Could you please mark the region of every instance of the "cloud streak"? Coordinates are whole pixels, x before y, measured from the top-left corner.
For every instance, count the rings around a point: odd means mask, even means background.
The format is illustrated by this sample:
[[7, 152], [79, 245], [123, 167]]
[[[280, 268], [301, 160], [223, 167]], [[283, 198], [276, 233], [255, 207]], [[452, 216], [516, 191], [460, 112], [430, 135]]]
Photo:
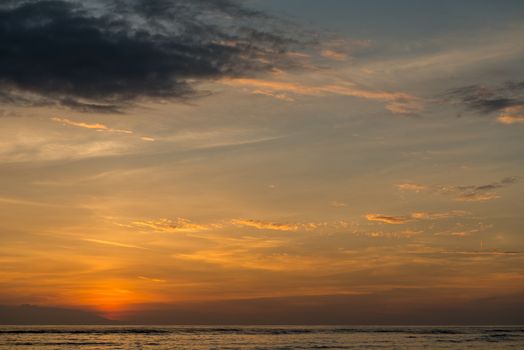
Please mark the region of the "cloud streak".
[[134, 221], [129, 224], [120, 224], [120, 226], [136, 229], [156, 232], [163, 233], [192, 233], [206, 231], [219, 228], [222, 226], [219, 224], [205, 224], [195, 223], [187, 219], [182, 218], [178, 218], [174, 220], [167, 219], [163, 218], [164, 219], [152, 220], [144, 220]]
[[512, 185], [516, 184], [521, 180], [517, 177], [508, 177], [499, 181], [481, 185], [466, 185], [460, 186], [438, 185], [429, 185], [413, 183], [402, 183], [395, 185], [399, 190], [406, 191], [413, 191], [417, 193], [423, 193], [421, 192], [440, 194], [454, 197], [455, 200], [469, 202], [478, 202], [487, 201], [500, 198], [500, 194], [496, 190], [502, 189]]
[[89, 239], [85, 238], [87, 239], [81, 239], [84, 241], [103, 245], [107, 245], [117, 247], [125, 248], [142, 249], [148, 249], [143, 247], [135, 245], [128, 244], [117, 242], [103, 240], [93, 239]]
[[450, 211], [452, 212], [439, 213], [417, 212], [411, 213], [407, 215], [399, 216], [395, 216], [379, 214], [366, 214], [365, 216], [368, 221], [372, 221], [394, 225], [403, 224], [415, 221], [428, 220], [440, 220], [463, 216], [467, 214], [466, 212], [462, 211]]
[[76, 127], [100, 131], [119, 133], [129, 134], [133, 134], [133, 132], [129, 130], [120, 129], [116, 129], [110, 128], [104, 124], [98, 123], [91, 124], [83, 122], [78, 122], [70, 120], [65, 118], [53, 117], [51, 120], [62, 124]]
[[295, 224], [281, 223], [277, 223], [266, 221], [255, 220], [237, 219], [232, 219], [232, 224], [239, 226], [243, 226], [258, 229], [272, 230], [279, 231], [298, 231], [302, 225]]
[[335, 95], [353, 97], [382, 102], [386, 104], [386, 109], [396, 114], [411, 114], [420, 112], [423, 108], [423, 101], [419, 98], [410, 94], [399, 92], [375, 91], [362, 88], [348, 83], [344, 83], [317, 85], [306, 85], [294, 82], [284, 81], [275, 81], [259, 79], [246, 78], [228, 79], [221, 80], [224, 84], [237, 87], [249, 87], [254, 89], [253, 93], [258, 94], [262, 91], [267, 95], [283, 100], [293, 101], [289, 94], [309, 96], [316, 96]]

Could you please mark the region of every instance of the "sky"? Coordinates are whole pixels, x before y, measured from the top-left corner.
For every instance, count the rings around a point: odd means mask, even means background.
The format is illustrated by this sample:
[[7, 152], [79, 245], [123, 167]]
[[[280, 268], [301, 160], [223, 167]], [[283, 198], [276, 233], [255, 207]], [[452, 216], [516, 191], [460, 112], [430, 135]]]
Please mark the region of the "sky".
[[523, 1], [249, 0], [128, 0], [4, 0], [0, 4], [0, 304], [10, 306], [25, 304], [86, 310], [111, 319], [153, 323], [494, 323], [523, 323], [524, 306], [524, 65], [524, 5]]

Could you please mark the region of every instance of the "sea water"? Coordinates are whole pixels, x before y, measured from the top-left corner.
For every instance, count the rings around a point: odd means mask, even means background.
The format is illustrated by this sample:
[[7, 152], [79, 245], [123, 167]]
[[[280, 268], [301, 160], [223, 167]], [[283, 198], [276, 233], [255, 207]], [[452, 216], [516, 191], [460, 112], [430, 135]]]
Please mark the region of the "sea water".
[[0, 326], [0, 350], [18, 350], [41, 349], [45, 350], [80, 349], [86, 350], [149, 349], [161, 350], [174, 349], [253, 349], [293, 350], [298, 349], [524, 349], [524, 327], [502, 327], [494, 326], [476, 327], [360, 327], [338, 326], [323, 327], [281, 326], [136, 326]]

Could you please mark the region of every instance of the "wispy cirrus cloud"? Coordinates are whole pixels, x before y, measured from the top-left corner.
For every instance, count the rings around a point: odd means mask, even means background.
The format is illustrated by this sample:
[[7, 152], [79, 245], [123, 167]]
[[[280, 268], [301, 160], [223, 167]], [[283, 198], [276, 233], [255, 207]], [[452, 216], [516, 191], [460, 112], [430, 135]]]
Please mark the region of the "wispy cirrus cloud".
[[138, 278], [142, 280], [151, 282], [156, 283], [163, 283], [167, 282], [167, 280], [158, 278], [154, 278], [143, 276], [138, 276]]
[[417, 192], [422, 192], [428, 189], [428, 187], [429, 186], [420, 184], [412, 183], [400, 183], [402, 184], [397, 184], [396, 187], [401, 190], [409, 190]]
[[321, 51], [321, 56], [323, 57], [337, 61], [344, 61], [348, 60], [348, 56], [346, 53], [330, 49], [325, 49]]
[[410, 221], [410, 217], [400, 216], [393, 216], [378, 214], [366, 214], [365, 218], [369, 221], [375, 221], [383, 223], [392, 224], [402, 224], [406, 223]]
[[465, 237], [492, 229], [494, 226], [480, 222], [472, 226], [467, 226], [461, 223], [458, 223], [451, 228], [446, 230], [434, 233], [435, 236], [444, 236], [461, 237]]
[[337, 208], [342, 208], [347, 207], [347, 203], [339, 201], [332, 201], [328, 204], [332, 207]]
[[90, 124], [90, 123], [74, 121], [66, 118], [53, 117], [51, 120], [58, 123], [65, 125], [88, 129], [99, 131], [119, 133], [128, 134], [133, 134], [133, 132], [129, 130], [121, 129], [115, 129], [111, 128], [104, 124], [98, 123], [94, 123]]
[[282, 223], [278, 223], [274, 222], [257, 220], [247, 219], [234, 219], [230, 222], [237, 226], [242, 226], [254, 228], [258, 229], [262, 229], [280, 231], [297, 231], [301, 229], [302, 224]]
[[[63, 125], [75, 127], [92, 130], [100, 132], [105, 132], [109, 133], [122, 134], [133, 135], [134, 133], [133, 131], [125, 129], [118, 129], [112, 128], [104, 124], [100, 123], [89, 123], [81, 121], [75, 121], [70, 119], [57, 117], [54, 117], [50, 119], [55, 122], [59, 123]], [[148, 142], [153, 142], [157, 140], [153, 137], [147, 136], [137, 136], [140, 140]]]
[[346, 230], [352, 227], [354, 223], [350, 221], [343, 220], [331, 221], [291, 222], [277, 222], [266, 220], [259, 220], [238, 218], [230, 220], [230, 223], [236, 226], [252, 228], [260, 230], [283, 231], [295, 232], [300, 231], [319, 231], [324, 230], [333, 231]]
[[421, 234], [422, 232], [423, 231], [406, 230], [402, 230], [404, 231], [396, 232], [391, 232], [375, 231], [362, 233], [362, 235], [373, 238], [399, 239], [407, 239], [415, 237]]
[[82, 241], [93, 243], [104, 245], [106, 245], [116, 247], [126, 248], [141, 249], [147, 249], [147, 248], [135, 245], [118, 242], [104, 240], [83, 238]]
[[407, 182], [398, 184], [396, 186], [399, 190], [406, 191], [413, 191], [419, 193], [425, 192], [451, 196], [458, 201], [465, 201], [478, 202], [487, 201], [500, 198], [500, 194], [495, 191], [518, 183], [520, 179], [514, 176], [515, 177], [508, 177], [496, 182], [482, 185], [464, 185], [460, 186], [440, 185], [430, 185]]
[[171, 219], [161, 218], [162, 219], [141, 220], [137, 220], [126, 223], [115, 223], [121, 227], [136, 230], [163, 233], [194, 233], [224, 229], [230, 229], [233, 227], [245, 227], [259, 230], [282, 231], [293, 232], [302, 231], [335, 230], [345, 230], [351, 227], [353, 223], [345, 220], [317, 222], [278, 222], [266, 220], [246, 219], [241, 218], [227, 219], [216, 222], [210, 223], [195, 222], [188, 219], [182, 218]]
[[395, 225], [408, 223], [409, 222], [425, 220], [440, 220], [458, 217], [462, 216], [467, 215], [467, 212], [461, 211], [451, 211], [449, 212], [440, 213], [418, 212], [414, 212], [406, 215], [398, 216], [378, 214], [366, 214], [365, 216], [368, 221], [372, 221]]
[[280, 99], [290, 101], [294, 100], [290, 94], [295, 95], [316, 96], [335, 95], [353, 97], [382, 102], [386, 104], [386, 109], [396, 114], [411, 114], [420, 112], [424, 106], [422, 99], [410, 94], [402, 92], [378, 91], [363, 88], [347, 82], [339, 83], [333, 83], [318, 85], [308, 85], [290, 81], [281, 81], [245, 78], [227, 78], [220, 81], [227, 85], [238, 87], [248, 87], [253, 89], [252, 93], [259, 93], [264, 90], [264, 94]]
[[213, 229], [221, 228], [222, 224], [206, 224], [196, 223], [184, 218], [178, 218], [173, 220], [164, 218], [156, 220], [140, 220], [134, 221], [129, 224], [119, 224], [119, 226], [135, 229], [163, 233], [192, 233], [206, 231]]

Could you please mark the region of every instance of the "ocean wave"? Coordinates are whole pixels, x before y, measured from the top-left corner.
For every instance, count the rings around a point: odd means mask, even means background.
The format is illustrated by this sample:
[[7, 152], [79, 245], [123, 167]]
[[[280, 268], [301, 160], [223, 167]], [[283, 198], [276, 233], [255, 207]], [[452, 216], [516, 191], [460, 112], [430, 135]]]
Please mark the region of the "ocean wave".
[[214, 327], [208, 327], [204, 326], [198, 327], [164, 326], [166, 327], [115, 327], [101, 326], [103, 327], [84, 328], [58, 327], [54, 328], [46, 327], [36, 327], [28, 328], [24, 327], [0, 328], [0, 334], [93, 334], [97, 335], [120, 334], [142, 334], [146, 335], [165, 334], [222, 334], [267, 335], [289, 335], [312, 334], [341, 334], [364, 333], [391, 333], [421, 335], [456, 335], [483, 334], [487, 337], [507, 337], [508, 334], [522, 334], [524, 337], [524, 328], [520, 327], [494, 328], [472, 327], [317, 327]]
[[0, 343], [0, 345], [19, 346], [118, 346], [122, 344], [112, 342], [91, 342], [87, 341], [79, 342], [66, 341], [62, 342], [43, 342], [35, 341], [33, 342], [18, 342]]

